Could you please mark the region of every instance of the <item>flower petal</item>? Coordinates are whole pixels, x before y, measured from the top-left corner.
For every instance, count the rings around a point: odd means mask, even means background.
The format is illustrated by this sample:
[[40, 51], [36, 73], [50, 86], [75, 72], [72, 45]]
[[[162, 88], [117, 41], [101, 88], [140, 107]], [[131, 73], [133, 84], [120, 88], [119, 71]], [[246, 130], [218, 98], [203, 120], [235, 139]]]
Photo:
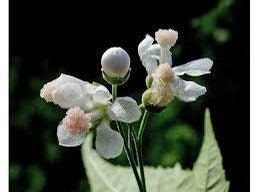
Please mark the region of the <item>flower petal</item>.
[[129, 97], [118, 97], [114, 102], [113, 104], [107, 112], [110, 118], [113, 120], [121, 121], [127, 123], [131, 123], [136, 121], [140, 119], [141, 113], [141, 112], [135, 100]]
[[58, 136], [59, 145], [67, 147], [73, 147], [81, 145], [84, 141], [86, 136], [86, 133], [79, 133], [73, 134], [71, 135], [67, 130], [66, 126], [61, 122], [58, 127], [57, 130], [57, 138]]
[[158, 62], [156, 58], [152, 56], [150, 56], [143, 58], [142, 61], [143, 64], [146, 69], [147, 73], [150, 75], [155, 72], [158, 67]]
[[154, 44], [149, 47], [149, 48], [142, 57], [141, 59], [143, 64], [146, 69], [147, 73], [150, 75], [155, 72], [158, 67], [158, 61], [160, 57], [160, 45], [158, 44]]
[[211, 73], [210, 72], [210, 70], [213, 64], [213, 61], [211, 59], [207, 58], [202, 58], [197, 60], [191, 61], [187, 63], [173, 68], [174, 73], [177, 75], [182, 75], [187, 74], [193, 76], [197, 76], [207, 74]]
[[160, 45], [158, 44], [154, 44], [152, 45], [151, 45], [147, 51], [143, 56], [141, 59], [144, 67], [145, 67], [148, 74], [150, 75], [156, 71], [158, 67], [158, 61], [160, 58]]
[[148, 54], [153, 56], [157, 58], [158, 60], [160, 56], [160, 45], [158, 44], [154, 44], [150, 46], [147, 50]]
[[[160, 45], [158, 44], [153, 44], [154, 40], [151, 36], [147, 35], [143, 41], [139, 44], [138, 49], [138, 53], [143, 64], [146, 69], [147, 73], [150, 75], [155, 72], [155, 71], [158, 67], [158, 60], [160, 59], [161, 49]], [[165, 57], [163, 62], [172, 65], [172, 57], [170, 52], [168, 49], [168, 52]]]
[[149, 47], [153, 44], [154, 40], [151, 36], [147, 35], [146, 35], [145, 39], [142, 40], [138, 46], [138, 53], [140, 57], [141, 58], [145, 52], [149, 49]]
[[91, 95], [94, 95], [96, 93], [96, 89], [97, 85], [100, 85], [96, 83], [95, 82], [91, 83], [86, 82], [85, 87], [85, 88], [87, 91], [86, 92]]
[[96, 91], [93, 98], [95, 101], [107, 101], [112, 99], [112, 96], [109, 91], [106, 87], [102, 85], [98, 85], [96, 88]]
[[83, 109], [85, 105], [83, 105], [87, 102], [87, 98], [83, 91], [82, 87], [75, 83], [66, 83], [57, 88], [52, 92], [53, 103], [54, 103], [58, 105], [62, 108], [66, 109], [67, 108], [76, 107], [74, 106], [79, 106]]
[[88, 83], [77, 78], [70, 75], [62, 74], [56, 79], [56, 87], [58, 87], [66, 83], [73, 83], [77, 84], [81, 86], [85, 85], [85, 83]]
[[183, 101], [186, 102], [190, 102], [194, 101], [200, 96], [206, 93], [206, 88], [203, 86], [199, 85], [196, 83], [195, 82], [182, 80], [181, 78], [177, 77], [175, 77], [173, 82], [172, 85], [172, 89], [174, 92], [174, 93], [178, 99]]
[[50, 82], [46, 83], [43, 87], [40, 92], [40, 96], [46, 100], [48, 102], [53, 102], [52, 93], [55, 90], [59, 88], [65, 84], [70, 83], [76, 84], [78, 86], [83, 88], [89, 82], [86, 82], [72, 76], [64, 74], [61, 74], [59, 77]]
[[157, 44], [152, 45], [152, 44], [154, 41], [154, 40], [151, 36], [147, 35], [146, 35], [145, 39], [139, 44], [138, 49], [138, 53], [143, 64], [146, 69], [147, 73], [150, 74], [154, 73], [158, 66], [158, 64], [157, 60], [159, 59], [160, 53], [160, 46]]
[[112, 96], [107, 88], [104, 86], [95, 82], [91, 83], [93, 84], [88, 83], [87, 85], [86, 83], [86, 89], [88, 94], [92, 97], [94, 101], [99, 102], [108, 101], [112, 99]]
[[121, 153], [123, 149], [124, 141], [122, 137], [118, 132], [111, 129], [108, 122], [104, 120], [104, 121], [101, 122], [97, 128], [97, 133], [96, 140], [95, 144], [97, 153], [101, 156], [107, 159], [114, 158], [121, 154]]

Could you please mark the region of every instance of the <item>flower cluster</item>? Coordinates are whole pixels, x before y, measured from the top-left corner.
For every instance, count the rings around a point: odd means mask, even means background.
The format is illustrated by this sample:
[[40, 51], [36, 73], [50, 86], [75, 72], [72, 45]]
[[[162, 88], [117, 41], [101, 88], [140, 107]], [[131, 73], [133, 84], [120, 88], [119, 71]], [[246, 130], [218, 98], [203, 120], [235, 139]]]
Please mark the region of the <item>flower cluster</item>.
[[148, 83], [149, 88], [143, 95], [143, 103], [147, 109], [159, 108], [161, 109], [165, 107], [176, 97], [180, 100], [187, 102], [195, 101], [198, 97], [206, 93], [206, 88], [194, 82], [190, 81], [186, 81], [178, 77], [186, 74], [192, 76], [198, 76], [211, 73], [209, 72], [213, 64], [212, 60], [208, 58], [204, 58], [195, 60], [179, 66], [172, 67], [172, 55], [170, 51], [171, 47], [175, 44], [178, 37], [178, 33], [171, 29], [167, 30], [158, 30], [155, 34], [156, 44], [153, 44], [154, 40], [151, 36], [147, 35], [143, 41], [139, 44], [138, 49], [138, 53], [143, 64], [148, 74], [148, 82], [150, 79], [151, 83]]
[[52, 102], [60, 107], [68, 110], [65, 116], [58, 126], [57, 131], [57, 135], [60, 145], [70, 147], [81, 145], [84, 141], [87, 133], [89, 132], [91, 128], [96, 127], [97, 131], [96, 144], [96, 149], [99, 155], [106, 158], [113, 158], [119, 155], [122, 151], [124, 142], [120, 133], [110, 128], [110, 122], [114, 120], [129, 123], [136, 121], [140, 118], [141, 113], [137, 104], [136, 101], [129, 97], [119, 97], [113, 102], [111, 102], [112, 96], [105, 86], [94, 83], [92, 84], [62, 73], [61, 76], [54, 80], [44, 85], [39, 95], [48, 102]]
[[[79, 79], [69, 75], [61, 74], [58, 78], [44, 85], [40, 92], [40, 96], [48, 102], [52, 102], [64, 109], [67, 109], [66, 115], [57, 127], [57, 136], [60, 145], [70, 147], [81, 145], [85, 140], [86, 135], [91, 129], [96, 128], [96, 150], [98, 154], [105, 158], [113, 158], [117, 156], [122, 152], [124, 144], [124, 139], [118, 131], [112, 129], [110, 126], [111, 121], [118, 121], [126, 123], [132, 123], [139, 120], [141, 116], [141, 112], [135, 100], [129, 97], [120, 97], [116, 98], [116, 91], [112, 89], [112, 95], [105, 86], [95, 83], [90, 83]], [[172, 55], [170, 50], [177, 41], [178, 35], [176, 31], [171, 29], [167, 30], [158, 30], [155, 34], [155, 38], [158, 43], [153, 44], [155, 40], [148, 34], [138, 47], [138, 53], [143, 65], [148, 73], [147, 80], [147, 88], [142, 97], [142, 102], [145, 109], [151, 112], [156, 112], [161, 110], [167, 106], [175, 97], [185, 102], [195, 101], [200, 96], [206, 92], [206, 88], [194, 82], [181, 79], [180, 76], [186, 74], [192, 76], [197, 76], [209, 73], [213, 63], [209, 58], [204, 58], [192, 61], [180, 66], [172, 67]], [[112, 84], [112, 88], [125, 83], [128, 79], [130, 75], [130, 58], [126, 51], [119, 47], [114, 47], [107, 50], [103, 55], [101, 60], [102, 72], [103, 77], [108, 83]]]

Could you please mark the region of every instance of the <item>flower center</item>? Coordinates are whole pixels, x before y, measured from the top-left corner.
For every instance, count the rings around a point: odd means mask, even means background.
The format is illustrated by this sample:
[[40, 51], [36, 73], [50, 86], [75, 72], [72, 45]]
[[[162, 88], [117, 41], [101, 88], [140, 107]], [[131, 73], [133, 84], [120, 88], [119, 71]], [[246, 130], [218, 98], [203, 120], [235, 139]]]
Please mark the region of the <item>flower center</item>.
[[85, 113], [84, 112], [80, 107], [72, 107], [74, 108], [70, 108], [66, 113], [66, 117], [63, 120], [63, 122], [67, 127], [68, 132], [71, 134], [81, 133], [85, 132], [87, 133], [91, 127], [92, 126], [91, 122], [91, 118], [89, 114]]
[[172, 82], [172, 81], [174, 77], [174, 73], [170, 65], [168, 64], [160, 64], [158, 68], [155, 73], [155, 74], [157, 77], [158, 78], [165, 84], [173, 83]]

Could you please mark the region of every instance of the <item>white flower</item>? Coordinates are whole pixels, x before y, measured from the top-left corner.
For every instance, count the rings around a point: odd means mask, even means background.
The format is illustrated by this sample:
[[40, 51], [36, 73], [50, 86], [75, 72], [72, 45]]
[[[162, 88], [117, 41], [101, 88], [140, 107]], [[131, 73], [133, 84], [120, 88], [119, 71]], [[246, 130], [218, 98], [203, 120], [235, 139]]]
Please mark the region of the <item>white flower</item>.
[[110, 77], [117, 78], [122, 78], [126, 76], [129, 71], [130, 67], [130, 58], [127, 52], [121, 48], [119, 47], [112, 47], [105, 51], [101, 59], [102, 70]]
[[92, 126], [91, 119], [90, 115], [86, 113], [79, 107], [73, 107], [68, 110], [65, 117], [59, 125], [57, 131], [57, 136], [59, 141], [59, 145], [64, 146], [70, 146], [68, 147], [80, 145], [84, 141], [86, 134]]
[[79, 106], [83, 109], [85, 110], [90, 106], [86, 106], [86, 105], [90, 98], [90, 93], [91, 89], [89, 89], [92, 85], [89, 83], [81, 80], [69, 75], [61, 74], [58, 78], [44, 85], [40, 92], [40, 96], [46, 100], [48, 102], [52, 102], [58, 105], [62, 108], [67, 109], [72, 107]]
[[151, 101], [153, 105], [162, 106], [166, 105], [175, 97], [182, 101], [187, 102], [195, 101], [198, 97], [206, 93], [206, 88], [197, 84], [197, 83], [190, 81], [186, 81], [178, 77], [185, 74], [192, 76], [198, 76], [211, 73], [209, 72], [214, 62], [208, 58], [204, 58], [195, 60], [187, 63], [183, 65], [177, 66], [172, 68], [172, 57], [168, 48], [168, 54], [163, 54], [165, 48], [158, 44], [153, 44], [154, 40], [153, 38], [147, 35], [143, 41], [139, 44], [138, 48], [138, 52], [141, 60], [148, 74], [153, 77], [153, 82], [151, 86], [151, 92], [153, 96]]
[[113, 103], [111, 102], [112, 96], [107, 89], [103, 86], [95, 83], [91, 84], [78, 79], [71, 76], [62, 74], [59, 78], [45, 85], [42, 89], [40, 95], [44, 98], [49, 101], [49, 98], [56, 104], [63, 108], [68, 108], [65, 118], [60, 123], [57, 130], [57, 135], [60, 145], [70, 147], [81, 145], [84, 141], [87, 133], [93, 125], [97, 129], [96, 146], [96, 150], [98, 154], [107, 159], [117, 157], [122, 151], [124, 142], [122, 136], [115, 130], [111, 129], [110, 124], [111, 120], [119, 121], [127, 123], [131, 123], [138, 120], [141, 116], [141, 112], [135, 100], [129, 97], [118, 97]]
[[153, 106], [162, 107], [167, 106], [169, 102], [170, 102], [174, 99], [175, 95], [174, 91], [170, 88], [172, 86], [172, 82], [174, 77], [174, 74], [169, 64], [161, 64], [156, 71], [152, 76], [153, 77], [153, 81], [150, 88], [150, 92], [151, 96], [149, 101], [148, 102]]

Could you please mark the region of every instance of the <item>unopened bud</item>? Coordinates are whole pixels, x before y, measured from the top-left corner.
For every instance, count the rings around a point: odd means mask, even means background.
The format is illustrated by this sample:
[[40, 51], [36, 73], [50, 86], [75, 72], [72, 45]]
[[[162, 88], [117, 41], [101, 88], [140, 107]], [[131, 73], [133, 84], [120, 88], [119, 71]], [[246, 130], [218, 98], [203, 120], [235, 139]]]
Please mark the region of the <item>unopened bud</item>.
[[143, 93], [142, 98], [142, 102], [145, 109], [152, 113], [158, 113], [165, 109], [167, 107], [165, 106], [160, 106], [156, 105], [152, 102], [152, 98], [153, 96], [151, 90], [152, 89], [148, 89]]
[[113, 84], [121, 84], [125, 83], [128, 79], [130, 74], [130, 58], [126, 51], [119, 47], [113, 47], [109, 49], [102, 55], [101, 63], [102, 67], [103, 77], [108, 83]]

